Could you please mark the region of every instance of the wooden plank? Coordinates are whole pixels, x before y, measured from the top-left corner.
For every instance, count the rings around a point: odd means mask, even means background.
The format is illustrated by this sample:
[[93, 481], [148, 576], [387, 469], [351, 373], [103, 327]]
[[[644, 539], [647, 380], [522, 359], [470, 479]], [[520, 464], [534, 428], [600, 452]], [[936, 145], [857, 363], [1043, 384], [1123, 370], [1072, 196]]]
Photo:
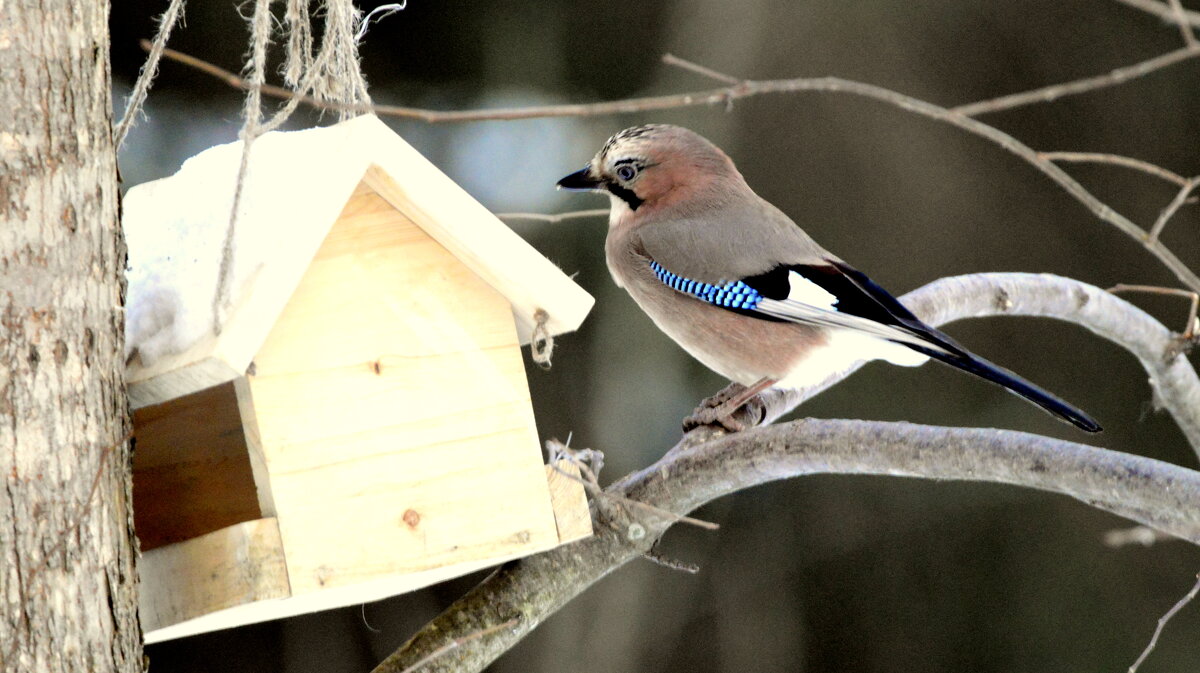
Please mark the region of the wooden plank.
[[531, 553], [523, 552], [481, 560], [471, 561], [360, 583], [326, 588], [318, 592], [278, 599], [266, 599], [225, 609], [167, 626], [145, 631], [145, 642], [149, 644], [237, 626], [370, 602], [412, 591], [502, 563]]
[[135, 410], [187, 395], [228, 382], [240, 376], [243, 372], [218, 357], [209, 355], [215, 346], [215, 339], [206, 339], [182, 354], [165, 358], [159, 361], [151, 368], [141, 368], [135, 364], [127, 366], [128, 390], [131, 407]]
[[287, 558], [292, 593], [300, 595], [456, 564], [519, 555], [554, 546], [558, 539], [511, 309], [507, 300], [371, 189], [359, 189], [347, 205], [261, 349], [245, 382]]
[[577, 480], [581, 478], [579, 468], [568, 460], [561, 460], [553, 465], [546, 465], [546, 472], [557, 529], [559, 543], [562, 544], [591, 536], [593, 531], [591, 515], [584, 486]]
[[240, 377], [233, 382], [235, 389], [239, 414], [241, 419], [245, 443], [254, 484], [256, 488], [261, 517], [276, 517], [276, 510], [271, 489], [271, 484], [262, 447], [261, 436], [257, 423], [257, 416], [254, 410], [249, 384], [246, 377]]
[[521, 343], [528, 343], [535, 322], [533, 316], [537, 309], [544, 308], [550, 316], [548, 327], [552, 334], [575, 331], [590, 310], [595, 300], [552, 262], [539, 253], [374, 116], [364, 115], [346, 123], [355, 125], [364, 138], [370, 138], [375, 151], [371, 154], [373, 166], [367, 170], [365, 181], [391, 204], [410, 218], [506, 298], [512, 306]]
[[[144, 553], [139, 563], [140, 583], [140, 614], [148, 642], [156, 631], [187, 620], [218, 611], [270, 599], [286, 598], [290, 593], [278, 525], [274, 517], [240, 523], [187, 541], [163, 547]], [[210, 624], [210, 630], [235, 625], [232, 621], [223, 624]]]
[[135, 528], [143, 551], [193, 538], [238, 523], [262, 518], [232, 383], [227, 383], [164, 403], [136, 410], [133, 415], [137, 449], [134, 454], [133, 491]]

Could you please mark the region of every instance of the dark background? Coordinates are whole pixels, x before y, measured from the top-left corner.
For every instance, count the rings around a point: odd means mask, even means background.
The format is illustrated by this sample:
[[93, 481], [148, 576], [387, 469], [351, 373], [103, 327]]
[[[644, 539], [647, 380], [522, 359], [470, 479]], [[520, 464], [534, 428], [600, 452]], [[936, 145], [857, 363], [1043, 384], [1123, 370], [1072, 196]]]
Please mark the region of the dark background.
[[[1163, 613], [1192, 585], [1200, 554], [1182, 542], [1111, 549], [1101, 543], [1105, 532], [1128, 524], [1066, 498], [1005, 486], [823, 475], [766, 486], [717, 501], [697, 514], [722, 525], [719, 533], [680, 528], [666, 535], [663, 552], [703, 567], [696, 577], [635, 561], [589, 590], [492, 666], [495, 672], [738, 671], [1124, 671], [1134, 661]], [[478, 2], [411, 0], [407, 9], [372, 28], [361, 51], [375, 101], [447, 109], [608, 99], [709, 88], [714, 83], [658, 61], [668, 51], [734, 75], [758, 78], [835, 75], [886, 86], [942, 105], [954, 105], [1108, 71], [1180, 47], [1179, 32], [1157, 19], [1109, 0], [742, 1]], [[988, 271], [1053, 272], [1105, 287], [1121, 282], [1173, 285], [1174, 278], [1133, 241], [1093, 216], [1040, 173], [990, 143], [882, 104], [834, 94], [793, 94], [738, 100], [730, 111], [717, 107], [593, 118], [444, 125], [389, 121], [400, 134], [495, 211], [553, 212], [607, 206], [602, 197], [555, 193], [553, 181], [582, 165], [611, 133], [647, 121], [684, 124], [709, 137], [733, 157], [755, 190], [798, 220], [824, 245], [899, 294], [946, 275]], [[1094, 414], [1107, 429], [1100, 437], [1086, 437], [998, 389], [935, 364], [912, 370], [875, 363], [802, 408], [800, 414], [1011, 428], [1063, 437], [1195, 467], [1196, 458], [1167, 415], [1151, 411], [1146, 375], [1131, 356], [1075, 326], [1007, 317], [954, 325], [949, 331], [973, 350], [1033, 379]], [[672, 345], [610, 280], [603, 263], [604, 220], [597, 218], [560, 224], [514, 223], [515, 229], [598, 298], [597, 307], [579, 332], [559, 338], [552, 371], [528, 372], [541, 434], [606, 451], [609, 479], [652, 462], [679, 438], [679, 418], [725, 383]], [[475, 575], [391, 600], [149, 646], [151, 671], [366, 671], [482, 576]], [[983, 117], [1036, 149], [1110, 152], [1135, 156], [1189, 175], [1199, 173], [1200, 65], [1193, 60], [1118, 87]], [[194, 71], [165, 62], [145, 112], [120, 157], [126, 186], [168, 175], [190, 154], [236, 138], [242, 94]], [[236, 71], [246, 49], [246, 30], [232, 2], [196, 2], [170, 45]], [[1067, 169], [1110, 206], [1147, 226], [1174, 194], [1174, 186], [1120, 168], [1076, 165]], [[124, 0], [112, 8], [113, 66], [119, 107], [144, 57], [136, 40], [151, 36], [165, 1]], [[1200, 607], [1176, 616], [1143, 672], [1195, 671], [1200, 655]], [[1200, 266], [1195, 205], [1177, 214], [1163, 239], [1194, 267]], [[1135, 301], [1178, 329], [1186, 313], [1185, 301], [1138, 296]], [[289, 128], [334, 121], [301, 111]]]

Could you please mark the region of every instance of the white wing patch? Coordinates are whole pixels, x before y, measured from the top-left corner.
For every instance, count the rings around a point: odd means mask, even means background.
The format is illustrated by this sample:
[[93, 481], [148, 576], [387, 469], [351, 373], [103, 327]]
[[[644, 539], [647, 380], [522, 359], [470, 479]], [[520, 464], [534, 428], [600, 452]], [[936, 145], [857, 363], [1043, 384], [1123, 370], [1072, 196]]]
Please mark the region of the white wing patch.
[[821, 383], [834, 374], [845, 371], [859, 362], [882, 360], [901, 366], [918, 366], [928, 361], [928, 357], [902, 345], [894, 343], [860, 332], [849, 329], [830, 329], [827, 347], [812, 350], [809, 356], [794, 364], [785, 377], [778, 382], [777, 386], [783, 388], [801, 388]]
[[834, 295], [807, 278], [794, 271], [789, 271], [788, 279], [789, 283], [789, 292], [787, 300], [801, 303], [827, 310], [837, 311], [838, 298]]

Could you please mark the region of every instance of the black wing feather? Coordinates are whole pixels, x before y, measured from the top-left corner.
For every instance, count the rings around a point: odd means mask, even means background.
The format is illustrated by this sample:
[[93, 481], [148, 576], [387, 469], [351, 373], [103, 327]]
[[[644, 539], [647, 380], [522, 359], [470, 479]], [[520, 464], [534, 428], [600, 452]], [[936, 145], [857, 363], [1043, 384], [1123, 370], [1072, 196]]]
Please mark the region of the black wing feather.
[[863, 273], [840, 261], [829, 260], [827, 265], [781, 265], [763, 274], [741, 280], [769, 299], [782, 300], [787, 298], [790, 290], [789, 273], [795, 272], [828, 292], [837, 298], [836, 309], [838, 313], [853, 315], [900, 329], [928, 343], [928, 348], [905, 341], [894, 341], [941, 362], [991, 381], [1039, 406], [1048, 412], [1089, 432], [1100, 432], [1100, 425], [1084, 412], [1045, 390], [1009, 371], [969, 352], [947, 335], [921, 321], [893, 296]]

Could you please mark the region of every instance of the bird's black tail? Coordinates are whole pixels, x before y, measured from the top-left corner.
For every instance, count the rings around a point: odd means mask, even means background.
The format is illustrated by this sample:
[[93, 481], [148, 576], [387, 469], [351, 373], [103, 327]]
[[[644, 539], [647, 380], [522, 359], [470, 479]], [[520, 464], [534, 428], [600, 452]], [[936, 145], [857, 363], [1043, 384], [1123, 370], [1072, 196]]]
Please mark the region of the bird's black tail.
[[997, 384], [1035, 404], [1051, 414], [1088, 432], [1101, 432], [1101, 427], [1097, 422], [1084, 412], [1045, 390], [1009, 371], [963, 350], [954, 349], [959, 352], [947, 352], [908, 344], [904, 344], [934, 359], [970, 373]]

